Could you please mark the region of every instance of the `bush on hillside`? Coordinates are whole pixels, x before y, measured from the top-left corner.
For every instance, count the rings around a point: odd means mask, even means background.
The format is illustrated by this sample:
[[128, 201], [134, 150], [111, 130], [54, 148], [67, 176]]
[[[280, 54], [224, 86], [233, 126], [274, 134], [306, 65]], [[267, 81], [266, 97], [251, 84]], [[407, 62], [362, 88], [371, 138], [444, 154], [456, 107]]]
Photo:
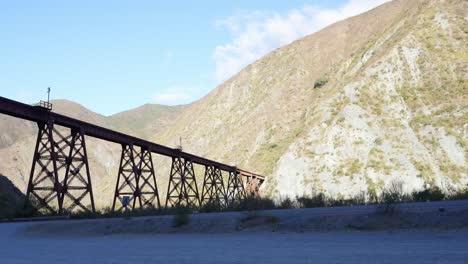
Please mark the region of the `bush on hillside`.
[[314, 89], [320, 88], [321, 87], [325, 85], [328, 81], [328, 79], [324, 77], [322, 77], [315, 81], [314, 85]]
[[442, 191], [441, 189], [436, 186], [431, 188], [420, 191], [414, 191], [412, 194], [413, 201], [425, 202], [432, 201], [439, 201], [443, 200], [447, 197], [446, 196]]
[[199, 210], [200, 213], [206, 213], [219, 212], [223, 211], [224, 208], [221, 201], [212, 200], [202, 205]]
[[272, 199], [268, 198], [256, 197], [247, 197], [247, 198], [240, 201], [236, 201], [234, 202], [223, 211], [247, 211], [266, 210], [277, 209], [277, 206]]
[[298, 197], [297, 200], [298, 203], [301, 208], [306, 208], [321, 207], [325, 207], [327, 204], [327, 200], [325, 194], [321, 193], [320, 194], [314, 195], [309, 197], [309, 196]]
[[287, 197], [287, 198], [281, 200], [278, 206], [276, 206], [280, 209], [287, 209], [296, 208], [296, 202], [291, 199], [292, 198]]

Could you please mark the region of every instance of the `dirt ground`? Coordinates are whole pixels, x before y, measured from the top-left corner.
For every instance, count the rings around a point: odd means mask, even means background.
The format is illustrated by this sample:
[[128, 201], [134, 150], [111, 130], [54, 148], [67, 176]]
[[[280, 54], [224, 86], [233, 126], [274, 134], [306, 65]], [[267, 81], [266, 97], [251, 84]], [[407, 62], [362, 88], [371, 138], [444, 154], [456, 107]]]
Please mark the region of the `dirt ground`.
[[124, 218], [0, 223], [0, 264], [33, 263], [37, 264], [90, 263], [116, 264], [121, 263], [214, 263], [218, 264], [229, 263], [356, 263], [468, 263], [468, 201], [401, 204], [389, 213], [376, 206], [364, 206], [276, 210], [252, 212], [237, 212], [190, 215], [189, 222], [182, 226], [173, 226], [174, 216], [128, 217]]

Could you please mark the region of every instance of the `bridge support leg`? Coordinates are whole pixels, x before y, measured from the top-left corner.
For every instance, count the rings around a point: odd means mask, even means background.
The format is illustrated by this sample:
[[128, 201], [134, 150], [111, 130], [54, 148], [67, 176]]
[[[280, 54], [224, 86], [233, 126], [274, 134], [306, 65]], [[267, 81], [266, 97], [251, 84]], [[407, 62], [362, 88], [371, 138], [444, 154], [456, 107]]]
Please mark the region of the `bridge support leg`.
[[[69, 142], [69, 154], [65, 161], [66, 167], [65, 176], [62, 182], [62, 190], [60, 198], [60, 207], [64, 208], [65, 205], [65, 211], [72, 212], [77, 207], [86, 212], [95, 212], [95, 207], [90, 174], [84, 132], [76, 129], [72, 129], [71, 134], [71, 139]], [[89, 200], [90, 208], [84, 205], [81, 201], [89, 194]]]
[[221, 207], [226, 205], [227, 200], [225, 188], [223, 179], [222, 172], [219, 168], [212, 166], [205, 166], [205, 172], [204, 181], [202, 189], [202, 193], [201, 204], [211, 203], [215, 203], [221, 210]]
[[243, 182], [239, 173], [235, 171], [230, 171], [229, 174], [227, 192], [227, 199], [229, 204], [242, 200], [246, 198], [246, 193], [245, 191]]
[[[94, 211], [94, 202], [92, 193], [91, 182], [83, 133], [72, 130], [71, 134], [67, 136], [63, 136], [61, 132], [55, 128], [53, 122], [50, 121], [46, 123], [38, 123], [38, 133], [26, 195], [26, 201], [30, 202], [40, 210], [45, 209], [48, 213], [55, 214], [62, 214], [65, 205], [65, 212], [71, 212], [77, 206], [86, 211], [90, 210], [80, 202], [89, 194], [90, 198], [91, 210]], [[65, 197], [71, 199], [64, 204]]]
[[152, 207], [160, 208], [160, 202], [151, 154], [149, 150], [142, 148], [139, 153], [132, 145], [122, 145], [122, 151], [120, 165], [112, 208], [112, 211], [119, 211], [124, 209], [123, 202], [123, 197], [126, 196], [131, 197], [128, 205], [133, 210], [137, 208]]
[[142, 148], [140, 153], [139, 176], [138, 180], [141, 199], [143, 204], [142, 203], [142, 207], [161, 208], [159, 195], [156, 180], [153, 163], [152, 159], [151, 152], [146, 149]]
[[[124, 196], [130, 197], [129, 203], [125, 206], [130, 206], [133, 210], [137, 201], [138, 201], [141, 208], [141, 200], [138, 183], [138, 174], [139, 174], [135, 159], [135, 155], [133, 145], [128, 145], [122, 144], [122, 150], [119, 169], [116, 186], [115, 193], [113, 201], [112, 210], [114, 212], [117, 206], [117, 211], [124, 209], [123, 202]], [[117, 204], [117, 200], [120, 202]]]
[[197, 208], [200, 204], [198, 189], [197, 185], [192, 161], [178, 157], [172, 157], [172, 163], [168, 188], [166, 200], [166, 207], [173, 207], [183, 205]]
[[54, 150], [55, 145], [53, 138], [53, 122], [47, 123], [38, 123], [38, 134], [31, 169], [26, 196], [26, 201], [34, 204], [38, 210], [46, 209], [48, 213], [55, 214], [60, 212], [62, 208], [58, 208], [59, 204], [60, 191], [57, 168], [57, 156]]
[[260, 192], [259, 191], [260, 187], [263, 183], [264, 180], [259, 178], [255, 176], [248, 176], [247, 179], [247, 194], [251, 196], [252, 197], [258, 197], [260, 196]]

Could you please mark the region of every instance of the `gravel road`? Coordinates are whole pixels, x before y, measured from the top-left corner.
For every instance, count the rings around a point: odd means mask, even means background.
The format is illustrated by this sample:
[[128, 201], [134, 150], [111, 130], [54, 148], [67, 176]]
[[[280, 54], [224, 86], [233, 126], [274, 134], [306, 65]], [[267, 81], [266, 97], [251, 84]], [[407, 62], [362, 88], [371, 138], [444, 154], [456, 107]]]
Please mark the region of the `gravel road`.
[[[353, 263], [357, 264], [370, 263], [468, 263], [468, 230], [466, 226], [468, 201], [452, 202], [422, 203], [399, 205], [398, 224], [402, 215], [404, 221], [425, 222], [435, 222], [418, 229], [402, 229], [398, 228], [355, 231], [357, 229], [341, 228], [355, 222], [363, 216], [373, 215], [378, 208], [374, 206], [365, 206], [264, 211], [260, 214], [278, 217], [281, 226], [273, 233], [269, 224], [264, 228], [256, 226], [239, 231], [235, 229], [244, 213], [206, 214], [193, 215], [190, 224], [184, 229], [177, 231], [170, 229], [172, 216], [68, 221], [0, 223], [0, 264], [35, 263], [33, 264], [92, 263], [114, 264], [121, 263], [201, 263], [205, 264], [242, 263], [270, 264], [279, 263]], [[304, 229], [309, 231], [303, 232], [298, 228], [310, 222], [334, 222], [334, 227], [318, 225]], [[449, 225], [439, 225], [438, 220], [454, 222]], [[349, 219], [343, 222], [336, 219]], [[111, 232], [102, 232], [110, 228]], [[293, 233], [289, 230], [300, 230]], [[388, 216], [377, 220], [385, 220]]]
[[42, 264], [69, 263], [187, 263], [221, 264], [226, 263], [315, 263], [438, 263], [468, 263], [468, 231], [447, 231], [371, 232], [296, 233], [218, 234], [209, 235], [193, 234], [188, 235], [178, 234], [146, 235], [121, 235], [94, 237], [53, 237], [45, 238], [17, 234], [18, 230], [29, 223], [0, 224], [0, 262], [5, 264], [28, 263]]

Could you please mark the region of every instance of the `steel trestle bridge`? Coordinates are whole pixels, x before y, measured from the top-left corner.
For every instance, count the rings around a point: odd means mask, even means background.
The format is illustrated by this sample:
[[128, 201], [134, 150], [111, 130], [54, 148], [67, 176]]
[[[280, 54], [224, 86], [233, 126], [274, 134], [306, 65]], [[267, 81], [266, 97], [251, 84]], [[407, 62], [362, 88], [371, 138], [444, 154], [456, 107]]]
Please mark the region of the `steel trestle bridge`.
[[[2, 97], [0, 97], [0, 113], [37, 123], [38, 131], [26, 195], [26, 201], [36, 201], [38, 209], [44, 209], [54, 214], [61, 214], [78, 210], [95, 212], [94, 195], [91, 183], [92, 179], [88, 161], [87, 148], [85, 140], [86, 136], [92, 137], [121, 145], [121, 155], [112, 206], [113, 211], [123, 210], [121, 201], [126, 197], [130, 209], [147, 208], [162, 208], [152, 156], [154, 154], [170, 157], [172, 161], [166, 198], [165, 207], [184, 205], [196, 207], [212, 202], [222, 206], [244, 199], [249, 196], [257, 196], [266, 177], [231, 166], [165, 146], [52, 112], [51, 104], [44, 102], [36, 106], [32, 106]], [[199, 192], [194, 168], [194, 164], [203, 166], [205, 171], [201, 193]], [[89, 206], [84, 205], [87, 198]]]

